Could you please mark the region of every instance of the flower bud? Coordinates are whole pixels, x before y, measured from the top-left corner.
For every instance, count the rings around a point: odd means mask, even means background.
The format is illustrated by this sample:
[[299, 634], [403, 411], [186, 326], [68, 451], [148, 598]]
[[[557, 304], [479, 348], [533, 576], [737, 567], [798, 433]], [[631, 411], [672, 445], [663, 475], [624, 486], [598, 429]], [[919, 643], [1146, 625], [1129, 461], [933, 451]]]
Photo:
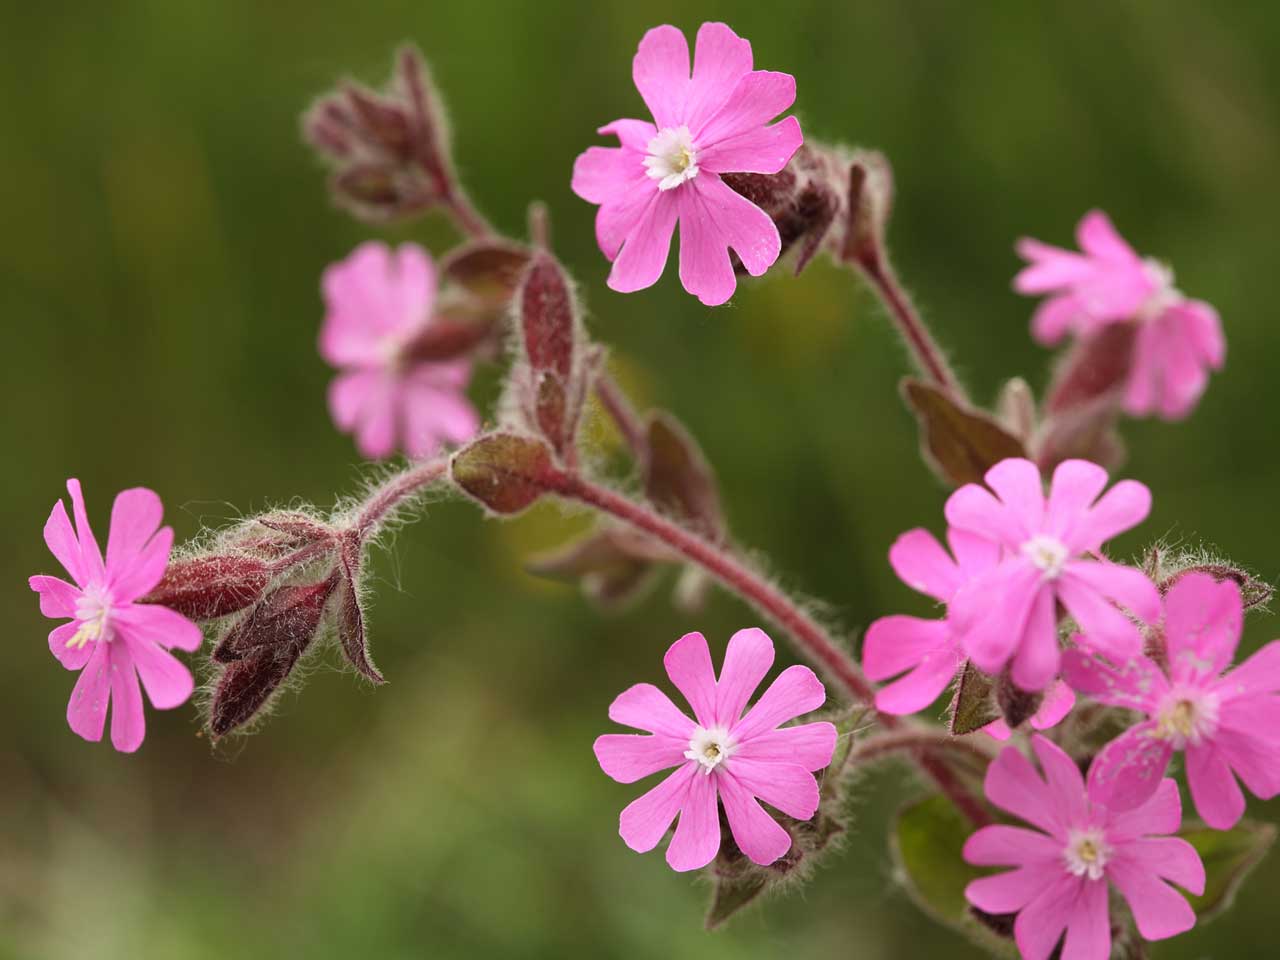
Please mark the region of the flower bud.
[[258, 601], [273, 575], [269, 565], [259, 558], [241, 555], [209, 555], [176, 560], [170, 563], [161, 581], [143, 601], [166, 606], [197, 622], [216, 619], [244, 609]]
[[336, 202], [364, 220], [379, 222], [416, 214], [447, 199], [455, 186], [446, 130], [439, 101], [419, 52], [407, 47], [399, 54], [396, 71], [386, 89], [379, 93], [353, 83], [344, 83], [335, 91], [318, 99], [301, 120], [304, 138], [334, 167], [330, 188]]

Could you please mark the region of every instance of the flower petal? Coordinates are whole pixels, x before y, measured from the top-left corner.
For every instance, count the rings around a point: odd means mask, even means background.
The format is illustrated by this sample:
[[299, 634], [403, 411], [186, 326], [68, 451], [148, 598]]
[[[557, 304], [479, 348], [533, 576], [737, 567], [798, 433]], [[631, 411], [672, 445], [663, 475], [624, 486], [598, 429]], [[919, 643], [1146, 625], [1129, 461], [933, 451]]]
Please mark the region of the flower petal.
[[1016, 686], [1025, 691], [1040, 691], [1049, 686], [1058, 675], [1061, 657], [1057, 636], [1057, 622], [1056, 603], [1052, 591], [1043, 589], [1036, 592], [1023, 634], [1021, 643], [1013, 657], [1011, 679]]
[[102, 580], [105, 568], [101, 552], [88, 520], [80, 484], [77, 479], [68, 479], [67, 486], [72, 502], [80, 554], [82, 572], [90, 580]]
[[1111, 956], [1111, 925], [1108, 907], [1108, 885], [1104, 882], [1087, 882], [1082, 885], [1067, 921], [1067, 929], [1060, 960], [1103, 960]]
[[72, 730], [86, 740], [96, 742], [102, 739], [108, 706], [111, 695], [111, 678], [109, 658], [110, 643], [92, 643], [92, 653], [74, 688], [68, 705], [67, 720]]
[[1036, 735], [1031, 738], [1033, 749], [1046, 776], [1050, 794], [1053, 800], [1055, 814], [1061, 824], [1082, 823], [1087, 813], [1084, 779], [1075, 761], [1060, 747], [1044, 736]]
[[668, 847], [666, 858], [669, 865], [678, 872], [700, 869], [712, 861], [718, 852], [720, 844], [720, 827], [718, 811], [716, 776], [704, 774], [693, 774], [681, 808], [675, 833]]
[[714, 711], [714, 723], [729, 727], [739, 720], [748, 701], [771, 668], [774, 661], [774, 645], [766, 633], [758, 627], [736, 631], [729, 641], [719, 678], [716, 683], [716, 705]]
[[1028, 622], [1041, 594], [1051, 589], [1041, 581], [1039, 570], [1020, 557], [1006, 562], [986, 576], [977, 579], [957, 593], [949, 609], [949, 617], [955, 629], [960, 632], [964, 651], [980, 670], [992, 674], [999, 673], [1010, 658], [1027, 639]]
[[690, 69], [688, 45], [682, 31], [670, 25], [663, 25], [649, 30], [642, 39], [633, 61], [633, 81], [660, 128], [681, 125], [684, 121], [685, 104], [690, 83]]
[[944, 510], [946, 519], [951, 526], [970, 533], [1000, 542], [1006, 546], [1016, 550], [1030, 535], [1016, 516], [987, 490], [978, 484], [968, 484], [953, 492], [946, 502]]
[[1014, 277], [1013, 287], [1016, 292], [1026, 295], [1037, 295], [1071, 287], [1087, 278], [1094, 269], [1089, 259], [1077, 253], [1040, 242], [1031, 238], [1020, 238], [1015, 246], [1018, 255], [1030, 263]]
[[652, 850], [660, 841], [684, 804], [694, 777], [706, 779], [694, 772], [698, 769], [696, 764], [683, 764], [664, 780], [632, 802], [622, 810], [619, 820], [619, 834], [630, 849], [642, 853]]
[[1048, 960], [1074, 913], [1077, 901], [1083, 894], [1083, 886], [1090, 883], [1105, 887], [1100, 881], [1089, 881], [1060, 869], [1047, 886], [1038, 889], [1037, 894], [1019, 913], [1015, 922], [1015, 939], [1024, 960]]
[[1250, 792], [1263, 799], [1269, 799], [1280, 793], [1280, 697], [1269, 695], [1230, 700], [1220, 706], [1219, 726], [1213, 738], [1215, 744], [1225, 757], [1232, 770], [1244, 783]]
[[1062, 854], [1061, 842], [1041, 832], [1007, 825], [995, 825], [982, 828], [969, 837], [962, 850], [965, 862], [979, 866], [1018, 866], [1033, 864], [1059, 865]]
[[1097, 209], [1087, 212], [1077, 226], [1076, 239], [1081, 249], [1090, 256], [1105, 260], [1122, 261], [1133, 261], [1138, 259], [1133, 249], [1121, 236], [1106, 213]]
[[187, 702], [194, 689], [194, 680], [188, 668], [167, 651], [152, 643], [130, 644], [129, 650], [139, 677], [151, 703], [157, 710], [173, 709]]
[[1097, 501], [1077, 523], [1071, 532], [1071, 546], [1078, 552], [1096, 552], [1105, 543], [1117, 535], [1136, 526], [1146, 519], [1150, 512], [1152, 500], [1149, 488], [1135, 480], [1122, 480], [1116, 484]]
[[68, 670], [80, 670], [85, 667], [98, 644], [93, 642], [75, 646], [68, 645], [82, 625], [78, 620], [58, 626], [50, 632], [48, 639], [50, 650], [58, 661]]
[[1040, 778], [1031, 762], [1015, 747], [1006, 747], [989, 766], [984, 781], [984, 790], [988, 799], [998, 807], [1052, 834], [1063, 830], [1064, 826], [1056, 813], [1057, 803], [1045, 781]]
[[756, 736], [773, 730], [787, 721], [816, 709], [825, 702], [825, 690], [821, 682], [810, 668], [800, 665], [793, 665], [782, 672], [773, 682], [758, 701], [730, 731], [736, 741], [744, 743]]
[[727, 762], [726, 775], [735, 779], [740, 785], [754, 796], [784, 813], [799, 820], [809, 820], [816, 813], [819, 802], [819, 791], [815, 777], [803, 766], [797, 763], [754, 759], [735, 753]]
[[1118, 856], [1108, 863], [1107, 874], [1128, 904], [1140, 933], [1145, 940], [1165, 939], [1187, 931], [1195, 925], [1195, 913], [1186, 899], [1154, 874], [1141, 862], [1125, 856]]
[[28, 582], [31, 589], [38, 593], [40, 610], [42, 615], [49, 618], [67, 618], [75, 616], [78, 602], [82, 592], [79, 588], [59, 578], [45, 575], [37, 575], [29, 578]]
[[737, 253], [746, 271], [752, 276], [762, 276], [776, 261], [781, 251], [781, 242], [777, 227], [765, 212], [745, 197], [730, 188], [716, 174], [709, 174], [697, 176], [682, 192], [693, 197], [696, 202], [695, 212], [708, 220], [715, 235], [721, 244], [726, 244]]
[[116, 610], [112, 618], [119, 633], [125, 636], [131, 644], [139, 645], [150, 643], [165, 649], [175, 648], [187, 651], [195, 651], [200, 645], [203, 638], [200, 628], [184, 616], [169, 608], [155, 604], [132, 604]]
[[928, 620], [906, 615], [891, 615], [877, 620], [866, 631], [863, 646], [863, 669], [872, 681], [882, 681], [929, 661], [944, 657], [954, 665], [959, 658], [956, 643], [949, 625], [946, 620]]
[[642, 155], [633, 153], [626, 158], [624, 165], [627, 171], [626, 179], [620, 182], [615, 196], [602, 204], [597, 213], [595, 228], [597, 243], [607, 259], [614, 262], [626, 240], [636, 229], [659, 194], [659, 189], [656, 181], [648, 177], [642, 161]]
[[884, 713], [901, 716], [919, 712], [937, 700], [952, 680], [963, 662], [963, 656], [953, 646], [928, 655], [913, 669], [898, 679], [882, 687], [876, 692], [875, 703], [877, 709]]
[[719, 780], [720, 795], [735, 843], [752, 862], [762, 866], [773, 863], [790, 849], [792, 842], [790, 834], [765, 811], [756, 799], [731, 776], [722, 776]]
[[699, 29], [696, 40], [692, 75], [684, 113], [684, 122], [693, 130], [699, 129], [732, 95], [739, 80], [753, 69], [752, 46], [724, 23], [706, 22]]
[[668, 769], [684, 763], [684, 753], [689, 747], [689, 740], [659, 735], [608, 734], [598, 737], [594, 743], [593, 751], [604, 773], [619, 783], [632, 783], [660, 770]]
[[1151, 798], [1140, 806], [1129, 811], [1113, 811], [1107, 827], [1107, 837], [1114, 842], [1122, 842], [1149, 835], [1173, 833], [1180, 828], [1182, 815], [1180, 794], [1176, 782], [1170, 778], [1165, 778], [1158, 786]]
[[129, 753], [135, 752], [141, 745], [145, 737], [145, 716], [141, 688], [128, 645], [120, 643], [107, 644], [110, 649], [110, 674], [112, 706], [111, 717], [111, 737], [113, 746], [120, 752]]
[[967, 901], [978, 909], [991, 914], [1008, 914], [1020, 911], [1048, 885], [1062, 875], [1061, 867], [1056, 863], [1051, 866], [1038, 864], [980, 878], [969, 883], [964, 890]]
[[1115, 666], [1108, 660], [1085, 649], [1070, 649], [1063, 656], [1063, 676], [1077, 692], [1085, 694], [1102, 703], [1152, 714], [1158, 700], [1168, 689], [1168, 683], [1159, 666], [1149, 659], [1140, 655], [1124, 662], [1122, 666]]
[[[1233, 661], [1243, 626], [1243, 606], [1238, 585], [1229, 579], [1218, 582], [1208, 573], [1193, 571], [1183, 575], [1167, 590], [1164, 603], [1165, 631], [1170, 674], [1176, 681], [1203, 684], [1216, 679]], [[1280, 689], [1280, 674], [1275, 685]]]
[[671, 681], [690, 704], [698, 723], [704, 727], [715, 726], [717, 697], [715, 673], [707, 643], [702, 633], [692, 632], [682, 637], [670, 647], [664, 657], [664, 666]]
[[738, 173], [775, 174], [783, 170], [804, 142], [804, 138], [798, 119], [792, 115], [775, 124], [757, 128], [723, 140], [698, 153], [698, 164], [701, 169], [714, 173]]
[[1084, 578], [1077, 575], [1079, 569], [1097, 566], [1088, 561], [1075, 561], [1070, 563], [1056, 582], [1058, 598], [1082, 629], [1075, 638], [1077, 642], [1106, 654], [1115, 660], [1125, 660], [1140, 655], [1142, 648], [1142, 637], [1137, 626], [1101, 593], [1095, 584], [1106, 581], [1105, 571], [1086, 571]]
[[1197, 812], [1210, 827], [1219, 830], [1229, 830], [1242, 818], [1245, 808], [1245, 798], [1227, 762], [1225, 755], [1210, 742], [1197, 745], [1189, 745], [1186, 751], [1186, 768], [1188, 783]]
[[[900, 535], [889, 550], [889, 562], [897, 576], [911, 588], [945, 604], [962, 585], [963, 579], [956, 561], [947, 552], [929, 531], [917, 528]], [[957, 536], [973, 539], [972, 535], [956, 531]]]
[[1074, 707], [1076, 700], [1075, 692], [1065, 683], [1059, 679], [1048, 689], [1039, 708], [1031, 719], [1031, 726], [1037, 730], [1051, 729], [1064, 719]]
[[1041, 473], [1034, 463], [1024, 458], [1007, 458], [989, 469], [984, 478], [986, 483], [995, 493], [1028, 534], [1040, 529], [1044, 521], [1045, 501]]
[[54, 556], [77, 584], [84, 584], [86, 579], [80, 552], [80, 547], [63, 501], [59, 499], [53, 507], [44, 527], [43, 534], [45, 542]]
[[734, 754], [734, 758], [748, 758], [760, 761], [785, 762], [798, 764], [810, 771], [817, 771], [825, 768], [830, 764], [838, 737], [837, 728], [829, 722], [821, 721], [782, 728], [760, 734], [737, 746]]
[[1189, 842], [1179, 837], [1145, 837], [1128, 842], [1123, 849], [1123, 857], [1137, 862], [1146, 871], [1175, 884], [1198, 896], [1203, 894], [1206, 881], [1205, 868], [1198, 852]]
[[[635, 225], [627, 236], [616, 258], [608, 279], [608, 286], [617, 292], [628, 293], [649, 287], [655, 283], [664, 270], [678, 214], [678, 199], [674, 194], [684, 192], [679, 190], [658, 191], [655, 187]], [[599, 216], [604, 217], [608, 208], [602, 207]], [[599, 233], [600, 226], [598, 217], [597, 229]]]
[[652, 684], [641, 683], [632, 686], [617, 697], [609, 707], [608, 715], [611, 720], [636, 729], [687, 741], [692, 737], [696, 725], [662, 691]]
[[724, 103], [706, 122], [696, 127], [689, 125], [694, 139], [700, 150], [708, 150], [721, 142], [761, 127], [794, 104], [796, 89], [795, 77], [786, 73], [755, 70], [741, 77]]
[[106, 555], [106, 564], [109, 571], [131, 566], [146, 547], [148, 542], [160, 527], [163, 516], [163, 506], [159, 496], [154, 491], [144, 488], [131, 488], [118, 493], [113, 503]]
[[1101, 467], [1088, 461], [1074, 459], [1064, 461], [1055, 468], [1052, 480], [1045, 520], [1045, 532], [1061, 540], [1070, 538], [1075, 525], [1106, 487], [1109, 474]]
[[1234, 669], [1222, 677], [1214, 687], [1230, 697], [1242, 697], [1262, 693], [1280, 692], [1280, 641], [1272, 641], [1251, 656]]
[[1168, 741], [1153, 736], [1157, 725], [1152, 721], [1147, 721], [1131, 728], [1107, 744], [1094, 759], [1089, 772], [1089, 794], [1092, 801], [1116, 811], [1129, 810], [1140, 806], [1150, 799], [1162, 781], [1174, 751]]

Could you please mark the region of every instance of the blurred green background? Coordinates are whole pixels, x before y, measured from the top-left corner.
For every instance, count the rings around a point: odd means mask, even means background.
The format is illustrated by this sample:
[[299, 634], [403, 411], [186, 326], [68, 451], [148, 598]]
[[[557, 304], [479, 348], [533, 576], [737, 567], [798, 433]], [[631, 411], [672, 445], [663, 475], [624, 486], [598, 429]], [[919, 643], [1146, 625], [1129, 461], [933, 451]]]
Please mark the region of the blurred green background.
[[[478, 203], [504, 230], [521, 231], [529, 198], [549, 203], [557, 250], [582, 283], [594, 335], [611, 344], [638, 399], [678, 410], [719, 468], [735, 533], [798, 591], [823, 598], [851, 634], [883, 612], [925, 609], [889, 572], [884, 551], [903, 528], [940, 524], [944, 491], [918, 463], [913, 425], [893, 392], [906, 358], [879, 309], [849, 276], [820, 263], [795, 280], [781, 269], [712, 312], [679, 290], [673, 263], [657, 288], [627, 297], [606, 290], [589, 207], [568, 191], [571, 164], [601, 123], [642, 110], [629, 78], [630, 56], [647, 26], [724, 18], [753, 42], [758, 66], [794, 72], [807, 135], [883, 148], [895, 164], [900, 192], [891, 237], [901, 272], [979, 399], [1017, 372], [1041, 386], [1049, 357], [1026, 334], [1031, 304], [1009, 292], [1018, 234], [1064, 243], [1086, 208], [1104, 206], [1139, 250], [1174, 263], [1183, 289], [1220, 307], [1230, 344], [1228, 366], [1187, 424], [1128, 423], [1129, 473], [1153, 486], [1155, 513], [1126, 551], [1160, 535], [1207, 542], [1275, 580], [1280, 338], [1274, 320], [1280, 156], [1280, 6], [1182, 2], [745, 2], [333, 3], [153, 2], [6, 4], [0, 11], [0, 211], [0, 314], [4, 320], [0, 588], [8, 625], [0, 692], [0, 957], [776, 957], [894, 958], [977, 955], [917, 914], [892, 881], [883, 828], [892, 808], [917, 787], [893, 768], [865, 779], [846, 846], [802, 893], [766, 904], [715, 935], [701, 931], [706, 884], [627, 850], [616, 835], [616, 813], [637, 791], [604, 778], [589, 752], [613, 695], [635, 681], [659, 679], [661, 651], [685, 629], [703, 629], [716, 651], [753, 615], [720, 595], [697, 617], [674, 613], [662, 588], [624, 616], [602, 619], [571, 589], [522, 574], [521, 559], [583, 525], [548, 509], [500, 526], [462, 503], [437, 503], [380, 558], [371, 626], [376, 659], [392, 683], [375, 692], [339, 671], [321, 668], [258, 735], [212, 753], [192, 708], [150, 716], [146, 745], [132, 758], [72, 736], [62, 715], [74, 679], [49, 657], [28, 574], [54, 571], [39, 530], [67, 475], [81, 477], [100, 533], [116, 490], [141, 483], [160, 491], [180, 538], [267, 504], [333, 501], [363, 476], [350, 441], [332, 430], [322, 401], [329, 373], [316, 355], [319, 271], [371, 233], [327, 203], [322, 172], [297, 136], [297, 114], [343, 73], [380, 84], [399, 41], [420, 43], [451, 106], [459, 162]], [[1154, 950], [1163, 958], [1274, 956], [1276, 857], [1256, 873], [1229, 919]], [[445, 250], [454, 238], [441, 220], [383, 233]], [[1250, 626], [1250, 648], [1280, 632], [1265, 618]]]

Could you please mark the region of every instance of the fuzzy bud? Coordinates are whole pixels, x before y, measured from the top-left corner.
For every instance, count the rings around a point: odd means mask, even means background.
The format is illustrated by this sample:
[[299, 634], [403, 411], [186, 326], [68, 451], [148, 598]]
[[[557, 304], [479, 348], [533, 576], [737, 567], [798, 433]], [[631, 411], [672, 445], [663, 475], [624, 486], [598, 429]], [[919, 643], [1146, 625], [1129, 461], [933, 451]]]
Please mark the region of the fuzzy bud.
[[847, 191], [845, 202], [846, 220], [841, 255], [843, 260], [869, 266], [880, 264], [885, 255], [885, 236], [892, 211], [894, 188], [892, 169], [886, 157], [878, 151], [857, 150], [848, 160]]
[[558, 263], [547, 254], [539, 253], [526, 273], [516, 294], [516, 322], [522, 350], [510, 374], [507, 404], [515, 409], [522, 424], [545, 439], [562, 463], [574, 463], [575, 441], [595, 353], [585, 349], [585, 337], [568, 278]]
[[446, 128], [440, 103], [421, 55], [409, 46], [400, 51], [394, 75], [383, 92], [375, 92], [354, 83], [344, 83], [335, 91], [318, 99], [302, 118], [303, 137], [334, 167], [331, 188], [335, 201], [361, 219], [378, 222], [414, 215], [446, 200], [455, 186]]
[[494, 513], [501, 515], [517, 514], [530, 506], [544, 494], [555, 489], [560, 480], [560, 474], [553, 465], [552, 452], [541, 440], [512, 433], [491, 433], [476, 440], [455, 454], [450, 463], [450, 475], [456, 485], [464, 492]]
[[168, 607], [197, 622], [212, 620], [240, 611], [257, 602], [274, 575], [267, 563], [257, 557], [237, 555], [211, 555], [176, 560], [170, 563], [161, 581], [143, 601]]
[[[799, 149], [785, 168], [777, 174], [736, 173], [722, 175], [726, 184], [766, 212], [778, 228], [783, 254], [793, 247], [798, 250], [794, 269], [799, 274], [822, 246], [839, 216], [843, 205], [838, 169], [833, 156], [823, 150], [805, 145]], [[742, 274], [746, 270], [734, 255], [735, 270]]]
[[328, 601], [338, 584], [337, 576], [331, 576], [321, 583], [285, 587], [275, 590], [230, 629], [213, 653], [213, 659], [229, 664], [217, 681], [210, 709], [209, 726], [214, 737], [220, 737], [252, 720], [288, 678], [295, 666], [317, 637]]

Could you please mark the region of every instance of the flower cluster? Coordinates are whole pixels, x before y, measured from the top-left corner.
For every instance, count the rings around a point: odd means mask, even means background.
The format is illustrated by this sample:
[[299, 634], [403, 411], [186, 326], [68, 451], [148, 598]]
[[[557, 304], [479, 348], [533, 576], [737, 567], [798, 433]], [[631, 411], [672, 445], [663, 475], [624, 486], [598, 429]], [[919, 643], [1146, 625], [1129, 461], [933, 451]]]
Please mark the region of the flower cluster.
[[[956, 488], [945, 502], [946, 543], [920, 527], [902, 534], [888, 552], [898, 578], [942, 607], [937, 617], [886, 615], [866, 630], [860, 668], [830, 631], [736, 553], [712, 468], [692, 434], [666, 410], [633, 411], [588, 336], [572, 279], [550, 249], [545, 213], [532, 213], [529, 244], [499, 236], [462, 191], [426, 63], [408, 49], [383, 93], [348, 84], [313, 105], [303, 131], [332, 164], [334, 199], [364, 218], [381, 221], [441, 209], [467, 237], [437, 262], [423, 247], [366, 242], [324, 272], [320, 356], [338, 371], [327, 394], [333, 420], [370, 459], [405, 453], [412, 463], [329, 515], [282, 509], [248, 519], [174, 559], [158, 495], [139, 487], [116, 496], [105, 556], [92, 534], [78, 481], [68, 480], [72, 514], [58, 501], [43, 531], [47, 545], [71, 578], [31, 577], [43, 615], [66, 621], [48, 635], [51, 653], [79, 676], [66, 714], [73, 732], [100, 741], [110, 705], [114, 747], [134, 752], [145, 738], [142, 690], [159, 710], [187, 702], [194, 678], [170, 651], [195, 651], [210, 628], [208, 729], [214, 740], [259, 718], [305, 657], [331, 635], [356, 673], [380, 684], [365, 632], [364, 556], [379, 530], [433, 483], [448, 484], [500, 517], [553, 497], [600, 512], [603, 525], [531, 571], [579, 579], [599, 601], [630, 598], [664, 566], [680, 565], [686, 601], [715, 580], [783, 628], [855, 705], [840, 721], [792, 722], [826, 705], [827, 690], [809, 666], [789, 666], [751, 703], [774, 664], [774, 642], [757, 627], [733, 634], [718, 676], [704, 635], [689, 632], [668, 649], [663, 664], [688, 713], [654, 685], [640, 682], [614, 699], [608, 717], [638, 732], [601, 735], [593, 749], [603, 773], [623, 784], [665, 776], [621, 811], [618, 833], [632, 851], [652, 851], [671, 833], [665, 860], [678, 872], [711, 867], [731, 914], [833, 835], [851, 768], [892, 752], [905, 753], [976, 828], [962, 848], [969, 865], [1014, 869], [976, 879], [963, 891], [977, 918], [1011, 936], [1025, 960], [1107, 960], [1115, 937], [1128, 935], [1116, 890], [1140, 936], [1154, 941], [1190, 929], [1198, 915], [1181, 891], [1204, 893], [1205, 865], [1185, 836], [1172, 762], [1182, 752], [1194, 807], [1211, 829], [1239, 828], [1247, 791], [1263, 799], [1280, 795], [1280, 640], [1233, 667], [1246, 606], [1233, 566], [1205, 564], [1170, 575], [1109, 560], [1107, 544], [1147, 519], [1153, 495], [1137, 480], [1109, 481], [1119, 413], [1187, 416], [1226, 357], [1215, 310], [1178, 292], [1166, 267], [1138, 256], [1099, 211], [1080, 222], [1078, 254], [1024, 238], [1017, 292], [1045, 296], [1031, 323], [1040, 343], [1076, 342], [1041, 404], [1016, 380], [992, 413], [973, 406], [895, 278], [884, 242], [894, 194], [889, 162], [877, 153], [806, 143], [791, 109], [797, 89], [792, 75], [755, 69], [751, 45], [723, 23], [703, 23], [691, 52], [680, 30], [660, 25], [641, 39], [631, 75], [652, 119], [619, 119], [599, 129], [620, 146], [586, 148], [572, 168], [572, 191], [597, 207], [595, 228], [615, 292], [638, 292], [662, 276], [678, 224], [680, 282], [705, 305], [725, 304], [740, 272], [761, 276], [792, 246], [800, 267], [822, 249], [869, 280], [903, 334], [925, 379], [906, 381], [904, 394], [924, 429], [926, 460]], [[597, 480], [578, 440], [592, 393], [621, 435], [641, 492], [633, 499]], [[512, 359], [488, 433], [466, 395], [473, 365], [506, 345]], [[950, 731], [901, 718], [926, 709], [956, 683]], [[959, 837], [926, 837], [957, 875]], [[1035, 829], [992, 821], [995, 810]]]

